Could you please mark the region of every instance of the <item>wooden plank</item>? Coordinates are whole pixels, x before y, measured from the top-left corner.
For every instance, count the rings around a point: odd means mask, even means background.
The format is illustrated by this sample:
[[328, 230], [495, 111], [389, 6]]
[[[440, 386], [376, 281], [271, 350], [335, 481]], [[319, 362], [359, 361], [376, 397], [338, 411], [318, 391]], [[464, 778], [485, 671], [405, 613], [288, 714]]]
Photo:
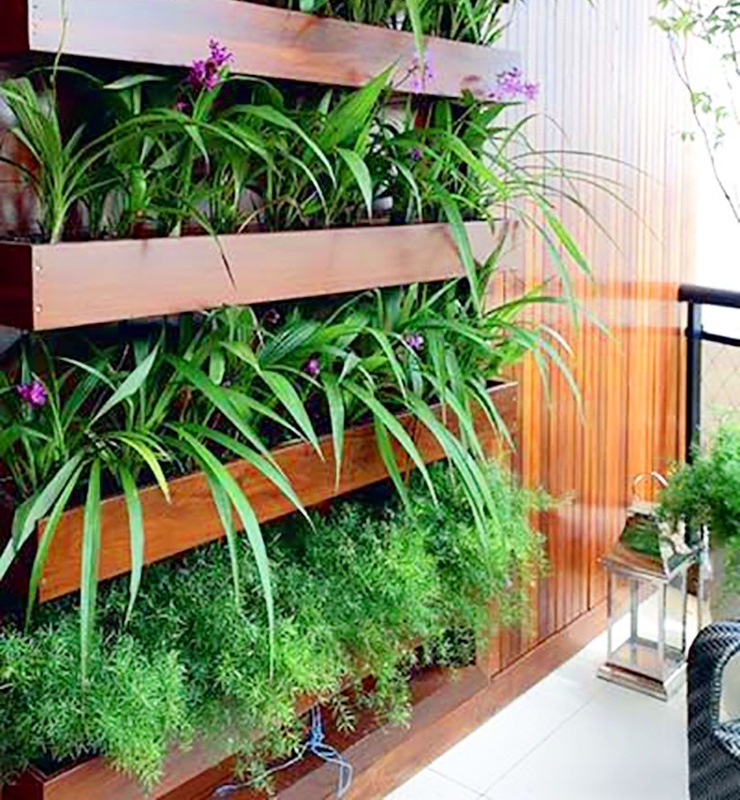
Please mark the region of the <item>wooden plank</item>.
[[352, 87], [358, 87], [390, 67], [393, 71], [393, 84], [396, 90], [455, 97], [467, 90], [482, 96], [494, 89], [497, 75], [517, 64], [516, 54], [502, 50], [430, 37], [426, 48], [434, 73], [418, 86], [421, 71], [412, 34], [384, 28], [319, 17], [238, 0], [129, 0], [124, 3], [106, 3], [94, 0], [11, 0], [0, 37], [0, 57], [32, 53], [63, 54], [187, 68], [194, 60], [206, 57], [208, 38], [215, 38], [235, 53], [234, 72], [245, 74]]
[[[566, 629], [542, 642], [490, 682], [481, 679], [478, 670], [465, 670], [433, 693], [416, 701], [410, 726], [405, 728], [386, 726], [372, 732], [342, 752], [354, 767], [353, 787], [346, 796], [347, 800], [381, 800], [390, 792], [470, 733], [578, 651], [604, 628], [606, 616], [603, 603], [577, 619]], [[336, 769], [321, 766], [279, 793], [276, 800], [331, 800], [336, 794]], [[256, 800], [260, 796], [249, 792], [233, 794], [234, 800]]]
[[[335, 486], [335, 467], [331, 435], [321, 439], [322, 461], [310, 445], [302, 443], [288, 445], [275, 451], [276, 461], [285, 473], [304, 505], [309, 507], [385, 479], [388, 475], [376, 448], [373, 425], [369, 424], [347, 430], [340, 485]], [[218, 514], [213, 505], [205, 476], [199, 472], [170, 481], [171, 503], [167, 502], [157, 487], [141, 490], [140, 495], [146, 529], [145, 564], [153, 563], [221, 538], [223, 533]], [[46, 602], [79, 589], [83, 514], [83, 507], [68, 510], [62, 517], [49, 550], [39, 590], [39, 602]], [[102, 505], [102, 533], [99, 576], [102, 581], [127, 572], [130, 568], [130, 537], [125, 500], [121, 495], [105, 500]], [[228, 466], [236, 480], [244, 489], [260, 521], [264, 523], [295, 511], [292, 503], [286, 498], [249, 463], [238, 461]], [[516, 387], [510, 384], [491, 389], [491, 395], [504, 420], [515, 425]], [[418, 448], [428, 463], [443, 458], [442, 449], [430, 435], [418, 431]], [[481, 421], [479, 429], [485, 445], [492, 448], [495, 435], [488, 424]], [[411, 432], [415, 424], [408, 414], [399, 418]], [[39, 534], [43, 533], [44, 523], [40, 524]]]
[[[136, 240], [77, 242], [43, 245], [0, 243], [0, 324], [38, 330], [46, 330], [202, 310], [228, 305], [239, 305], [357, 291], [369, 288], [439, 280], [465, 274], [455, 244], [445, 223], [402, 226], [384, 226], [277, 233], [254, 233], [213, 238], [206, 236]], [[469, 223], [467, 227], [476, 257], [485, 259], [496, 247], [496, 236], [487, 223]], [[233, 283], [224, 265], [221, 247], [233, 276]]]
[[[585, 320], [578, 328], [557, 310], [540, 316], [570, 341], [576, 355], [569, 360], [583, 397], [583, 417], [579, 414], [562, 379], [552, 382], [550, 403], [544, 398], [541, 380], [530, 363], [518, 373], [523, 430], [521, 457], [524, 482], [570, 498], [570, 506], [542, 517], [541, 528], [548, 538], [552, 572], [540, 582], [538, 601], [538, 638], [547, 637], [604, 599], [606, 586], [599, 560], [619, 536], [634, 474], [664, 466], [682, 454], [683, 377], [681, 311], [675, 300], [677, 286], [691, 277], [694, 259], [692, 235], [695, 215], [694, 146], [667, 132], [687, 129], [684, 89], [676, 79], [662, 33], [650, 26], [650, 0], [618, 0], [590, 9], [568, 0], [546, 16], [536, 4], [521, 4], [504, 34], [502, 45], [521, 53], [523, 72], [542, 87], [535, 107], [542, 117], [558, 120], [557, 127], [535, 120], [530, 131], [531, 140], [543, 151], [580, 151], [594, 156], [564, 156], [568, 164], [614, 182], [620, 199], [579, 183], [578, 197], [604, 230], [556, 197], [552, 207], [581, 245], [592, 268], [592, 278], [574, 280], [574, 288], [585, 308], [610, 330], [605, 336]], [[540, 284], [553, 274], [543, 242], [526, 235], [524, 256], [507, 284], [512, 292]], [[516, 654], [516, 641], [504, 654]]]
[[[237, 758], [229, 754], [226, 746], [197, 741], [189, 750], [175, 750], [165, 759], [162, 781], [147, 795], [138, 783], [124, 774], [109, 767], [103, 758], [92, 758], [52, 774], [47, 774], [33, 766], [0, 792], [3, 800], [123, 800], [208, 800], [217, 786], [233, 779]], [[317, 702], [315, 698], [305, 698], [296, 702], [296, 715], [302, 717]]]
[[[338, 748], [354, 767], [354, 781], [347, 800], [379, 800], [516, 698], [577, 652], [605, 627], [605, 604], [600, 604], [559, 633], [547, 639], [490, 681], [479, 668], [471, 667], [456, 671], [434, 669], [422, 671], [411, 683], [413, 711], [410, 727], [377, 726], [369, 713], [362, 714], [356, 732], [342, 734], [329, 728], [328, 742]], [[98, 757], [51, 777], [36, 771], [27, 772], [17, 784], [5, 787], [3, 800], [132, 800], [145, 800], [145, 795], [137, 785], [111, 769]], [[163, 783], [149, 796], [153, 800], [208, 800], [218, 786], [233, 779], [234, 758], [227, 758], [194, 774], [201, 764], [209, 762], [201, 746], [187, 753], [175, 754], [168, 760]], [[332, 800], [336, 789], [336, 767], [314, 766], [316, 761], [305, 761], [278, 776], [278, 800]], [[263, 800], [265, 794], [252, 790], [229, 793], [234, 800]]]

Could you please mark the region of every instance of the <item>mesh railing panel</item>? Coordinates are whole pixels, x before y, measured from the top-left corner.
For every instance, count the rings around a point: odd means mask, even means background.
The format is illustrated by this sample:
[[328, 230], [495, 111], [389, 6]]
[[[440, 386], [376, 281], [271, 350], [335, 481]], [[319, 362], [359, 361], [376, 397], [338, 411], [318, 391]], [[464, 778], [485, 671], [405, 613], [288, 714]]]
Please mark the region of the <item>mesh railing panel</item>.
[[702, 342], [701, 407], [701, 424], [702, 438], [711, 437], [712, 433], [721, 423], [730, 419], [740, 424], [740, 347], [706, 340]]

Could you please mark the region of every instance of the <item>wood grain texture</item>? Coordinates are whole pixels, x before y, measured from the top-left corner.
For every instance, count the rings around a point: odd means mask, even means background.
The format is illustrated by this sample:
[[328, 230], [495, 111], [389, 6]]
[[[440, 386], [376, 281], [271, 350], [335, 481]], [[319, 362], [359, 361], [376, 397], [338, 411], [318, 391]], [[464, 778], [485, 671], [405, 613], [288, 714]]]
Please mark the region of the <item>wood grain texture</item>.
[[[208, 236], [32, 245], [0, 242], [0, 324], [35, 330], [46, 330], [209, 309], [228, 304], [239, 305], [357, 291], [373, 287], [439, 280], [465, 274], [447, 225], [443, 224], [402, 225], [276, 233], [252, 233], [219, 237], [218, 241]], [[496, 236], [487, 222], [467, 224], [473, 251], [483, 259], [496, 247]], [[232, 284], [224, 257], [234, 278]]]
[[[145, 793], [137, 782], [124, 774], [113, 769], [100, 757], [84, 760], [73, 766], [48, 774], [33, 766], [17, 779], [0, 790], [1, 800], [103, 800], [208, 800], [216, 787], [233, 779], [236, 766], [236, 757], [229, 754], [227, 746], [196, 741], [189, 750], [173, 750], [163, 764], [163, 779], [149, 794]], [[296, 714], [303, 717], [317, 701], [316, 698], [303, 698], [296, 703]]]
[[492, 48], [434, 38], [428, 39], [428, 57], [435, 66], [433, 75], [417, 86], [421, 74], [412, 34], [368, 25], [361, 25], [235, 0], [129, 0], [124, 3], [109, 3], [98, 0], [65, 0], [66, 27], [60, 0], [9, 0], [9, 14], [3, 16], [3, 32], [0, 36], [0, 57], [30, 53], [55, 54], [60, 48], [64, 54], [184, 67], [207, 54], [208, 38], [215, 38], [235, 53], [234, 72], [245, 74], [353, 87], [358, 87], [390, 68], [396, 90], [455, 97], [467, 90], [482, 95], [494, 89], [497, 74], [517, 64], [516, 54]]
[[[388, 473], [376, 449], [374, 427], [370, 424], [347, 430], [339, 487], [335, 481], [335, 466], [331, 435], [321, 439], [322, 461], [310, 445], [303, 443], [291, 444], [275, 451], [275, 460], [287, 476], [306, 508], [385, 479]], [[171, 503], [167, 502], [157, 487], [144, 488], [140, 493], [146, 531], [145, 548], [145, 564], [153, 563], [222, 537], [224, 533], [205, 478], [201, 472], [170, 481]], [[50, 546], [39, 590], [39, 601], [45, 602], [79, 589], [83, 510], [79, 507], [67, 511], [62, 517]], [[103, 580], [128, 572], [130, 568], [130, 538], [125, 500], [121, 495], [105, 500], [102, 505], [102, 531], [99, 577]], [[230, 465], [230, 471], [245, 492], [259, 520], [264, 523], [295, 511], [291, 502], [247, 462], [239, 461]], [[405, 427], [417, 437], [417, 447], [427, 463], [443, 458], [441, 447], [424, 429], [417, 427], [409, 415], [400, 418]], [[491, 395], [503, 419], [514, 428], [516, 411], [516, 386], [507, 385], [491, 389]], [[497, 434], [482, 420], [478, 429], [486, 447], [493, 448]], [[399, 464], [406, 463], [397, 449]], [[39, 536], [43, 533], [44, 523], [40, 523]]]
[[[552, 3], [536, 0], [517, 6], [504, 38], [505, 46], [521, 52], [526, 78], [541, 82], [540, 98], [529, 110], [543, 112], [531, 129], [534, 144], [547, 151], [570, 150], [596, 154], [563, 156], [566, 164], [612, 180], [615, 198], [584, 183], [577, 188], [580, 198], [606, 231], [600, 231], [593, 221], [566, 203], [556, 201], [554, 207], [583, 248], [593, 270], [592, 278], [578, 277], [573, 289], [587, 311], [608, 328], [608, 336], [584, 318], [577, 324], [559, 309], [541, 309], [536, 319], [552, 324], [569, 342], [575, 354], [568, 360], [583, 397], [580, 409], [562, 376], [553, 375], [549, 401], [535, 366], [527, 362], [518, 373], [522, 445], [519, 462], [525, 482], [571, 500], [538, 520], [547, 538], [552, 570], [533, 591], [536, 613], [531, 625], [501, 636], [491, 662], [502, 669], [600, 603], [605, 596], [605, 583], [598, 559], [615, 542], [621, 530], [633, 476], [654, 469], [662, 471], [683, 452], [683, 318], [677, 300], [677, 286], [692, 276], [694, 252], [694, 145], [680, 136], [689, 127], [687, 101], [673, 71], [667, 42], [649, 22], [655, 4], [649, 0], [619, 0], [591, 5], [575, 0]], [[523, 256], [497, 288], [501, 300], [554, 276], [545, 248], [535, 234], [523, 232]]]

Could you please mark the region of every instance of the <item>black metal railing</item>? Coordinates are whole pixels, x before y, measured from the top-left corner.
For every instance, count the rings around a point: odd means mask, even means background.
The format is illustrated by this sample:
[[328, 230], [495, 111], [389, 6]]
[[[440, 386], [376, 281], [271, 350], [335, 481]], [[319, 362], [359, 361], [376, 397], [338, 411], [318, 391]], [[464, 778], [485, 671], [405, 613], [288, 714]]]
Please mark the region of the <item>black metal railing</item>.
[[[710, 428], [710, 414], [715, 422], [728, 413], [740, 412], [740, 292], [690, 285], [681, 285], [679, 292], [679, 301], [688, 303], [687, 334], [687, 384], [686, 389], [687, 421], [687, 458], [691, 459], [691, 449]], [[705, 329], [703, 312], [706, 307], [735, 309], [737, 314], [737, 326], [733, 316], [732, 335], [721, 334]]]

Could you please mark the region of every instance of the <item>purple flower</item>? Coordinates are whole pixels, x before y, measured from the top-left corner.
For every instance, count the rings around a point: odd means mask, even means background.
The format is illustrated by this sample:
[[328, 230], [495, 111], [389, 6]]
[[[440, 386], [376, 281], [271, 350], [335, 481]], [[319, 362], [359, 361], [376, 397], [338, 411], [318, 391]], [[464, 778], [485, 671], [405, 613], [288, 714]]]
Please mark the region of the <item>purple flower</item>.
[[217, 42], [214, 38], [209, 39], [210, 60], [218, 70], [230, 64], [234, 59], [234, 54], [226, 47]]
[[320, 362], [317, 356], [312, 356], [306, 363], [303, 368], [304, 372], [311, 377], [315, 378], [319, 375], [321, 371]]
[[539, 93], [539, 84], [532, 82], [526, 82], [523, 87], [523, 94], [526, 100], [531, 102], [535, 100]]
[[36, 379], [27, 383], [21, 384], [16, 387], [16, 391], [20, 398], [32, 408], [39, 408], [45, 406], [48, 400], [48, 395], [46, 389], [41, 381]]
[[411, 152], [410, 156], [413, 161], [417, 162], [421, 161], [423, 156], [420, 147], [415, 147]]
[[188, 82], [193, 90], [197, 91], [204, 90], [209, 91], [216, 87], [220, 81], [220, 77], [218, 71], [210, 60], [199, 59], [192, 63], [188, 77]]
[[413, 352], [418, 353], [423, 349], [425, 341], [424, 336], [419, 333], [411, 333], [404, 336], [404, 341], [407, 347]]
[[434, 80], [436, 76], [431, 56], [428, 50], [423, 51], [425, 52], [415, 55], [410, 72], [412, 77], [411, 90], [414, 93], [420, 93], [425, 89], [428, 82]]
[[263, 316], [263, 324], [269, 327], [274, 327], [279, 323], [281, 319], [281, 315], [279, 311], [275, 308], [271, 308], [266, 311]]
[[188, 77], [188, 83], [194, 91], [211, 91], [222, 82], [228, 73], [230, 64], [234, 58], [233, 53], [212, 38], [209, 42], [210, 56], [206, 59], [198, 59], [192, 63]]
[[518, 67], [514, 67], [501, 73], [497, 77], [497, 83], [496, 88], [489, 93], [489, 98], [500, 103], [515, 101], [521, 99], [528, 101], [532, 101], [536, 98], [539, 91], [539, 85], [535, 83], [526, 81], [523, 78], [522, 71]]

